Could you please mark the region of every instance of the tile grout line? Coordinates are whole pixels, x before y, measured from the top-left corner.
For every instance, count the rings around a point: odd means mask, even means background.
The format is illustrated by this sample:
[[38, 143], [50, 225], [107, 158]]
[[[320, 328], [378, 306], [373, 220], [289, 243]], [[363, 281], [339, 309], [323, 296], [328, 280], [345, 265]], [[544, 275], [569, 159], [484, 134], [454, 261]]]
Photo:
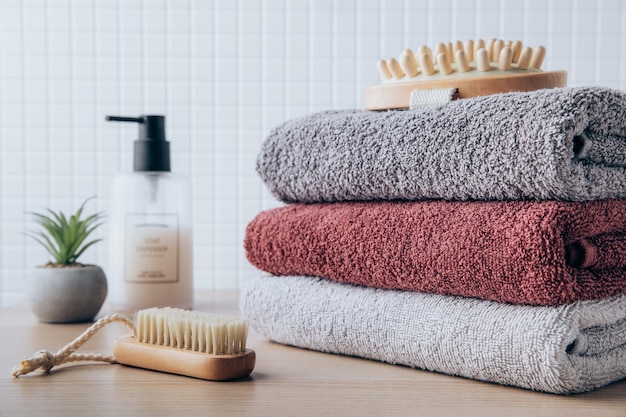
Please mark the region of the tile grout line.
[[[237, 181], [238, 185], [235, 190], [235, 198], [238, 206], [235, 212], [235, 220], [237, 227], [240, 223], [240, 209], [241, 183], [242, 176], [240, 175], [242, 167], [240, 152], [241, 136], [241, 129], [237, 129], [236, 153], [237, 157], [235, 158], [236, 162]], [[236, 26], [235, 31], [237, 38], [236, 50], [237, 62], [241, 62], [241, 48], [240, 43], [242, 39], [241, 32], [241, 25], [239, 19], [236, 19], [235, 24]], [[238, 64], [236, 79], [235, 81], [237, 90], [235, 101], [235, 108], [240, 109], [241, 97], [240, 67]], [[237, 263], [235, 272], [236, 286], [239, 287], [241, 279], [241, 269]], [[241, 245], [237, 245], [235, 251], [237, 259], [240, 259], [241, 255]], [[240, 119], [238, 110], [234, 114], [235, 122], [235, 126], [239, 126]], [[240, 5], [238, 1], [235, 4], [236, 15], [240, 17]]]
[[476, 1], [475, 5], [476, 4], [474, 16], [474, 34], [473, 39], [477, 39], [482, 38], [480, 27], [480, 14], [478, 13], [479, 7], [478, 7], [480, 0], [474, 0]]
[[289, 19], [289, 9], [288, 4], [286, 1], [283, 6], [283, 16], [284, 22], [282, 35], [283, 37], [283, 54], [282, 58], [284, 63], [285, 77], [285, 81], [286, 87], [283, 91], [283, 104], [284, 102], [283, 111], [283, 119], [286, 119], [291, 116], [288, 103], [290, 103], [289, 96], [290, 91], [289, 87], [292, 82], [290, 71], [291, 67], [291, 59], [289, 59], [288, 52], [290, 44], [289, 39], [287, 28]]
[[[148, 58], [147, 49], [148, 38], [147, 29], [147, 13], [146, 0], [141, 0], [141, 57], [140, 61], [141, 71], [141, 85], [142, 89], [141, 96], [141, 108], [143, 114], [147, 114], [146, 108], [147, 98], [147, 68], [146, 62]], [[140, 115], [128, 115], [134, 117]]]
[[218, 160], [217, 149], [215, 140], [218, 136], [217, 122], [219, 115], [217, 107], [218, 95], [217, 89], [218, 81], [218, 72], [219, 70], [217, 52], [218, 48], [218, 42], [217, 23], [218, 19], [217, 12], [217, 7], [214, 2], [211, 6], [213, 21], [212, 29], [213, 51], [212, 63], [213, 65], [213, 114], [214, 118], [213, 123], [213, 139], [212, 143], [213, 171], [213, 179], [212, 183], [214, 192], [212, 204], [213, 208], [213, 229], [212, 227], [213, 243], [212, 251], [213, 253], [213, 266], [210, 268], [213, 275], [211, 289], [216, 289], [217, 263], [217, 259], [219, 254], [217, 242], [218, 242], [217, 224], [216, 220], [218, 207], [217, 197], [217, 188], [218, 180], [216, 167]]
[[[174, 84], [172, 79], [170, 78], [172, 73], [171, 68], [172, 60], [170, 42], [172, 37], [171, 26], [168, 16], [170, 15], [170, 0], [165, 0], [163, 17], [164, 21], [165, 35], [165, 46], [164, 44], [165, 52], [164, 64], [165, 80], [165, 105], [166, 125], [166, 131], [168, 126], [167, 119], [169, 117], [172, 106], [169, 98], [172, 96], [171, 90]], [[146, 30], [146, 38], [150, 35]], [[142, 111], [147, 112], [146, 107]]]
[[[122, 89], [124, 54], [124, 44], [122, 40], [123, 26], [122, 10], [119, 4], [124, 0], [117, 0], [116, 7], [117, 16], [118, 20], [117, 33], [118, 50], [117, 63], [117, 113], [121, 115], [123, 111], [122, 107], [123, 99], [123, 87]], [[122, 127], [116, 122], [115, 127], [118, 134], [118, 172], [123, 172], [123, 140]]]
[[[236, 5], [238, 11], [236, 14], [237, 38], [236, 53], [237, 59], [236, 90], [237, 88], [236, 99], [238, 104], [243, 103], [243, 89], [241, 86], [241, 81], [243, 78], [243, 72], [242, 68], [243, 30], [242, 16], [240, 12], [241, 8], [241, 0], [237, 0]], [[237, 129], [237, 184], [238, 196], [243, 195], [243, 176], [240, 174], [243, 168], [242, 157], [240, 150], [245, 147], [243, 143], [243, 137], [241, 129]], [[235, 119], [235, 124], [239, 127], [239, 121], [242, 120], [241, 110], [242, 106], [236, 104]], [[235, 273], [237, 285], [239, 288], [242, 280], [242, 269], [238, 263]], [[238, 203], [237, 212], [237, 218], [236, 223], [238, 228], [240, 226], [241, 210], [241, 201], [237, 198]], [[240, 248], [237, 248], [237, 259], [240, 260], [241, 258]]]
[[[621, 50], [620, 56], [626, 56], [626, 27], [625, 29], [626, 21], [626, 5], [622, 2], [620, 2], [620, 14], [621, 18], [620, 25], [621, 30], [620, 30], [619, 34], [620, 52]], [[622, 89], [626, 89], [626, 65], [623, 59], [619, 60], [619, 70], [618, 81], [620, 85], [619, 88]]]
[[[189, 195], [190, 225], [192, 228], [195, 223], [195, 217], [194, 192], [195, 188], [192, 174], [196, 171], [196, 164], [193, 156], [196, 154], [196, 146], [197, 136], [195, 127], [196, 121], [195, 113], [196, 103], [196, 63], [194, 51], [196, 44], [196, 39], [194, 35], [196, 28], [194, 18], [195, 5], [194, 0], [188, 0], [188, 18], [187, 25], [188, 29], [187, 33], [189, 66], [188, 70], [189, 84], [188, 88], [189, 122], [188, 132], [189, 138], [189, 180]], [[197, 281], [195, 263], [193, 259], [197, 259], [194, 253], [195, 246], [192, 235], [192, 275], [194, 289], [197, 289]]]
[[[73, 179], [75, 178], [75, 150], [76, 142], [74, 132], [76, 119], [74, 113], [75, 99], [74, 101], [75, 87], [75, 76], [74, 65], [76, 61], [74, 46], [73, 41], [75, 34], [75, 27], [73, 20], [76, 14], [75, 11], [75, 0], [69, 0], [70, 8], [69, 13], [70, 17], [69, 22], [69, 31], [70, 35], [69, 39], [70, 47], [70, 102], [69, 104], [71, 109], [69, 113], [70, 125], [71, 126], [69, 134], [70, 142], [70, 171], [69, 176]], [[70, 207], [73, 207], [75, 196], [75, 184], [73, 180], [69, 182], [70, 184]]]
[[354, 46], [355, 55], [354, 64], [355, 82], [354, 99], [355, 103], [361, 102], [361, 97], [359, 91], [359, 85], [362, 85], [363, 82], [362, 71], [361, 72], [363, 58], [362, 55], [360, 38], [358, 34], [360, 34], [361, 30], [362, 8], [361, 2], [356, 1], [356, 10], [354, 14], [355, 23]]
[[[51, 130], [51, 113], [50, 108], [52, 107], [51, 98], [51, 90], [50, 86], [52, 81], [50, 70], [51, 65], [50, 60], [50, 47], [51, 43], [49, 37], [46, 35], [46, 53], [45, 57], [46, 67], [46, 144], [46, 160], [47, 164], [46, 171], [49, 172], [52, 165], [52, 147], [51, 145], [52, 141], [50, 132]], [[46, 182], [47, 186], [46, 195], [46, 205], [50, 207], [51, 199], [50, 190], [52, 186], [52, 178], [50, 175], [46, 175]], [[44, 13], [45, 17], [44, 22], [44, 33], [47, 33], [49, 29], [48, 24], [50, 9], [48, 2], [46, 2], [44, 8]]]
[[[554, 15], [554, 0], [548, 0], [547, 5], [547, 27], [546, 29], [547, 33], [552, 33], [553, 27], [554, 27], [553, 23]], [[545, 44], [547, 50], [553, 54], [554, 49], [553, 39], [552, 41], [552, 36], [547, 36]], [[543, 64], [543, 68], [549, 67], [547, 63], [551, 60], [550, 55], [546, 54], [546, 58]]]
[[[22, 165], [21, 169], [23, 174], [21, 183], [23, 195], [21, 205], [22, 213], [26, 213], [28, 209], [27, 201], [28, 199], [28, 192], [26, 176], [26, 140], [27, 136], [26, 113], [26, 103], [27, 79], [26, 75], [27, 59], [23, 50], [21, 54], [22, 74], [22, 81], [21, 90], [22, 100], [21, 107], [21, 159]], [[26, 9], [24, 2], [20, 2], [21, 18], [20, 26], [23, 44], [25, 44], [27, 39], [26, 24]], [[28, 257], [28, 249], [29, 245], [25, 236], [21, 237], [22, 255], [25, 261]], [[22, 214], [22, 230], [26, 230], [27, 220], [26, 216]]]
[[[29, 141], [30, 128], [27, 122], [28, 114], [28, 103], [26, 99], [30, 84], [26, 75], [27, 69], [29, 66], [29, 57], [22, 54], [23, 70], [22, 95], [22, 115], [21, 119], [23, 136], [21, 143], [21, 150], [22, 190], [24, 199], [23, 202], [23, 214], [28, 211], [29, 192], [28, 175], [27, 168], [28, 162], [26, 157], [28, 150], [27, 142]], [[22, 23], [22, 33], [27, 40], [29, 36], [26, 26], [28, 11], [28, 6], [23, 6]], [[29, 246], [28, 242], [25, 238], [25, 253], [24, 251], [25, 259], [27, 256], [27, 250]], [[23, 222], [27, 223], [28, 219], [25, 217]]]
[[337, 77], [338, 73], [337, 68], [338, 59], [337, 52], [338, 47], [337, 44], [338, 40], [337, 31], [337, 0], [332, 0], [331, 13], [331, 34], [330, 34], [332, 41], [330, 45], [330, 85], [330, 108], [337, 109], [337, 84], [338, 86]]
[[[314, 47], [313, 36], [313, 22], [314, 24], [313, 8], [311, 2], [307, 2], [308, 14], [307, 12], [308, 20], [308, 26], [307, 30], [308, 40], [308, 48], [307, 53], [308, 63], [313, 62], [313, 51]], [[313, 106], [313, 95], [314, 89], [312, 81], [311, 83], [312, 74], [311, 65], [307, 65], [307, 72], [306, 79], [308, 90], [308, 96], [307, 113], [311, 113]]]
[[[99, 134], [98, 124], [99, 104], [100, 103], [98, 91], [100, 77], [99, 76], [99, 58], [98, 38], [99, 30], [97, 19], [98, 6], [96, 1], [94, 5], [94, 10], [92, 14], [93, 18], [92, 24], [94, 28], [93, 45], [93, 74], [94, 80], [93, 84], [94, 102], [94, 119], [93, 123], [94, 135], [94, 170], [94, 184], [95, 195], [97, 195], [99, 174], [98, 151], [100, 135]], [[97, 265], [101, 265], [100, 259], [100, 252], [96, 247], [95, 254], [95, 260]], [[97, 197], [96, 200], [96, 213], [102, 210], [99, 206], [101, 202]], [[97, 238], [103, 238], [101, 227], [97, 232]]]
[[458, 25], [458, 14], [456, 4], [456, 0], [452, 0], [453, 2], [451, 13], [450, 26], [451, 24], [450, 36], [451, 34], [449, 42], [453, 42], [453, 45], [456, 40], [459, 40], [457, 29], [456, 29]]
[[595, 10], [596, 13], [595, 20], [596, 27], [593, 35], [595, 39], [594, 40], [594, 49], [592, 58], [594, 63], [593, 69], [593, 73], [594, 85], [601, 85], [600, 74], [600, 69], [602, 65], [599, 58], [600, 58], [599, 53], [601, 46], [601, 34], [600, 30], [601, 20], [601, 9], [597, 8]]
[[576, 74], [576, 65], [572, 65], [576, 62], [575, 56], [576, 58], [577, 42], [577, 35], [576, 37], [578, 27], [577, 20], [578, 12], [577, 14], [578, 5], [575, 0], [575, 7], [572, 8], [572, 29], [571, 38], [572, 40], [570, 48], [570, 68], [568, 74], [568, 86], [570, 82], [570, 74], [572, 74], [575, 80]]

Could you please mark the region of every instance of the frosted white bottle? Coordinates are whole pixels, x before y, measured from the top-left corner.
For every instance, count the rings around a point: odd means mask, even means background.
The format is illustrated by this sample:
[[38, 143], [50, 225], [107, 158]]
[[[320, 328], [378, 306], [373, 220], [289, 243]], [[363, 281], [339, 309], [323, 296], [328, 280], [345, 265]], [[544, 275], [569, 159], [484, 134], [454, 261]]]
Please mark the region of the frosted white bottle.
[[193, 271], [190, 199], [190, 184], [185, 176], [169, 172], [169, 143], [165, 141], [163, 116], [140, 116], [139, 118], [111, 117], [110, 120], [132, 121], [140, 122], [140, 139], [135, 142], [135, 155], [134, 172], [117, 175], [113, 181], [109, 217], [109, 266], [107, 274], [109, 281], [108, 303], [112, 309], [119, 311], [130, 311], [152, 307], [166, 307], [191, 308], [193, 304]]

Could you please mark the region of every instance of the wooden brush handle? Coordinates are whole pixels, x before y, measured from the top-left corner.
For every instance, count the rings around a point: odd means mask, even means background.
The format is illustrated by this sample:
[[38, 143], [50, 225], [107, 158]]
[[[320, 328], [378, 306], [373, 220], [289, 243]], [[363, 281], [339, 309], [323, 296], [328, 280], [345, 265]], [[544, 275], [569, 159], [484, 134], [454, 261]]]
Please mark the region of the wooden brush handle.
[[243, 353], [231, 355], [214, 355], [138, 342], [131, 335], [116, 340], [113, 347], [113, 353], [116, 360], [122, 364], [147, 369], [193, 377], [207, 380], [220, 381], [238, 379], [248, 376], [254, 370], [256, 355], [253, 350], [247, 349]]
[[368, 110], [400, 109], [409, 107], [409, 98], [412, 90], [425, 90], [447, 88], [458, 88], [458, 98], [468, 98], [515, 91], [531, 91], [546, 88], [565, 87], [567, 83], [567, 71], [544, 71], [532, 73], [484, 77], [449, 78], [429, 81], [382, 84], [366, 87], [364, 93], [365, 107]]

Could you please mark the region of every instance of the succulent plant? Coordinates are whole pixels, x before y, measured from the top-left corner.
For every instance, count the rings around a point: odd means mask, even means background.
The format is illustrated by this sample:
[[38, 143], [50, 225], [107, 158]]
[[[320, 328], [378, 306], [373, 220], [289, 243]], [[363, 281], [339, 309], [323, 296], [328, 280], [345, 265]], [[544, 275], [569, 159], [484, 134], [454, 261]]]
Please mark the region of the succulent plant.
[[54, 259], [57, 266], [69, 266], [77, 264], [77, 259], [91, 246], [102, 239], [86, 241], [90, 234], [98, 227], [102, 224], [101, 220], [103, 216], [102, 212], [93, 214], [81, 219], [85, 205], [92, 197], [85, 200], [76, 213], [67, 218], [62, 212], [55, 212], [48, 208], [46, 210], [48, 214], [36, 213], [29, 213], [33, 216], [33, 220], [43, 229], [38, 231], [29, 231], [26, 234], [41, 244]]

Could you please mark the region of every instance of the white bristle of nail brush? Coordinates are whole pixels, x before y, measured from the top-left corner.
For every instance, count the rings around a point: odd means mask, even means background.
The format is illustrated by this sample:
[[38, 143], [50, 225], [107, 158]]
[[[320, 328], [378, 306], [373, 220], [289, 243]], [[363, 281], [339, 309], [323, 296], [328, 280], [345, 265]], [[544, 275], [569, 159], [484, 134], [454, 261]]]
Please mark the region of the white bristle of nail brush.
[[216, 355], [241, 353], [246, 350], [246, 342], [248, 331], [248, 323], [242, 319], [222, 316], [194, 311], [170, 308], [153, 308], [139, 311], [135, 313], [135, 324], [137, 331], [137, 338], [139, 342]]

